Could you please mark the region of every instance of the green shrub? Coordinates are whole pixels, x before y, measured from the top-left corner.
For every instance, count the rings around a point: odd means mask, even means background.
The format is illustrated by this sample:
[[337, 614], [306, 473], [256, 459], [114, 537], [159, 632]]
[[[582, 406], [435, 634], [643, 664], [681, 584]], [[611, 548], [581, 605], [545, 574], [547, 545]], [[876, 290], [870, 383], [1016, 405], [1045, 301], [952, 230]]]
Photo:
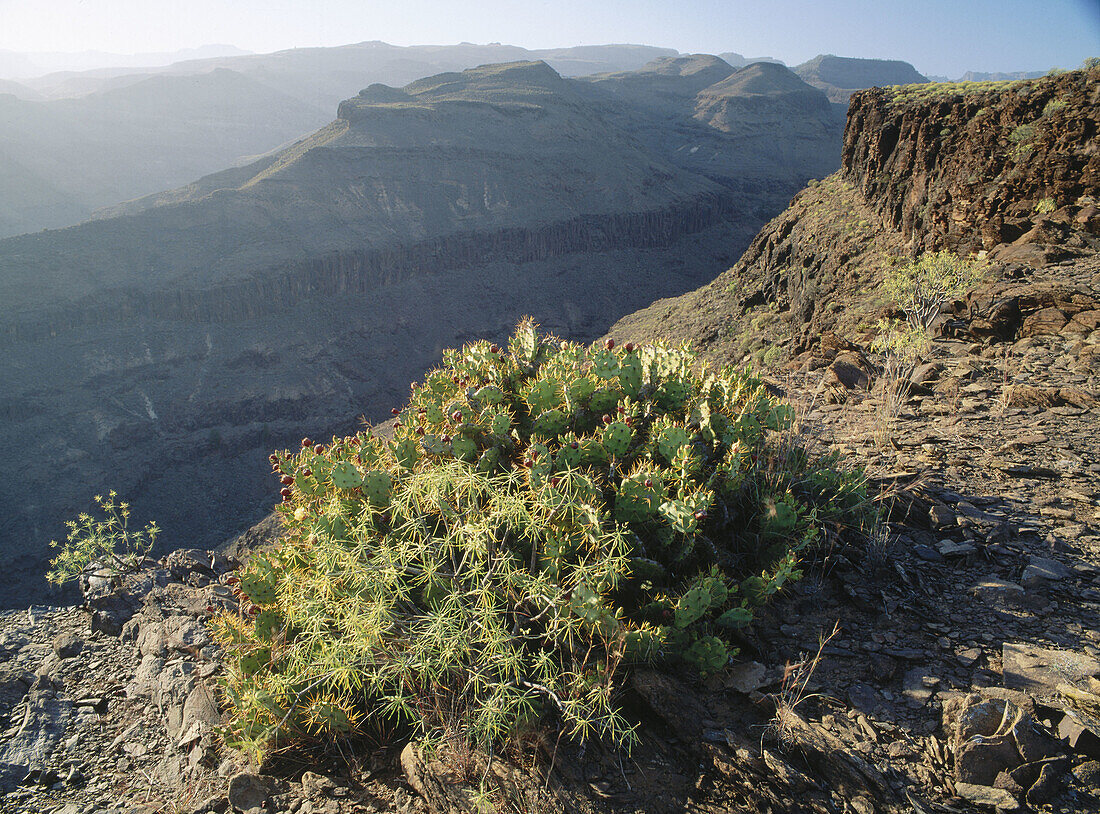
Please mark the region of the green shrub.
[[1057, 205], [1054, 199], [1048, 197], [1042, 199], [1036, 203], [1034, 211], [1039, 214], [1047, 214], [1053, 212], [1057, 209]]
[[1056, 113], [1066, 107], [1067, 101], [1064, 99], [1058, 98], [1060, 99], [1052, 99], [1047, 102], [1044, 107], [1041, 115], [1044, 117], [1048, 117]]
[[77, 578], [93, 565], [104, 575], [113, 575], [137, 569], [155, 543], [160, 530], [155, 522], [149, 522], [143, 530], [134, 532], [129, 530], [130, 504], [117, 500], [117, 493], [111, 490], [106, 497], [98, 495], [93, 498], [105, 515], [102, 519], [83, 512], [75, 521], [67, 521], [68, 532], [65, 543], [51, 541], [51, 547], [60, 549], [58, 555], [50, 561], [51, 569], [47, 573], [48, 582], [60, 585]]
[[759, 380], [732, 369], [710, 370], [687, 351], [666, 346], [584, 346], [543, 337], [525, 320], [504, 350], [483, 341], [443, 353], [443, 365], [414, 386], [390, 441], [367, 432], [271, 457], [283, 483], [285, 539], [277, 549], [254, 558], [238, 577], [243, 611], [218, 616], [213, 627], [228, 653], [225, 693], [232, 706], [231, 743], [259, 752], [300, 741], [363, 732], [431, 738], [457, 732], [474, 743], [498, 743], [535, 721], [560, 727], [572, 738], [602, 737], [629, 746], [634, 730], [616, 704], [619, 667], [636, 661], [664, 661], [709, 674], [723, 669], [734, 652], [729, 633], [751, 622], [755, 608], [801, 574], [798, 560], [827, 524], [847, 528], [869, 518], [863, 477], [815, 463], [781, 433], [793, 418], [790, 408], [770, 397]]
[[905, 314], [908, 325], [919, 331], [928, 332], [944, 304], [960, 296], [982, 280], [988, 268], [988, 264], [982, 261], [961, 258], [947, 250], [923, 255], [915, 261], [893, 264], [885, 271], [883, 289], [885, 294], [892, 299]]

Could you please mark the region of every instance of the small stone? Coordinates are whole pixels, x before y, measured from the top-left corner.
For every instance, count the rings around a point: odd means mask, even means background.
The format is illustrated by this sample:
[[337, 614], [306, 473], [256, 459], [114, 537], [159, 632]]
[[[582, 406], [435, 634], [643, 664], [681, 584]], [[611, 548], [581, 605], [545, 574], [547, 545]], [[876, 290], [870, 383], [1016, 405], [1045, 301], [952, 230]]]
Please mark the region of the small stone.
[[916, 557], [927, 562], [940, 563], [944, 561], [943, 555], [935, 549], [929, 546], [922, 544], [918, 544], [913, 546], [911, 550]]
[[944, 558], [955, 557], [962, 557], [974, 553], [977, 549], [969, 543], [958, 543], [948, 539], [937, 542], [937, 550]]
[[971, 592], [980, 600], [991, 603], [998, 603], [1008, 605], [1017, 605], [1024, 599], [1024, 590], [1022, 586], [996, 577], [986, 577], [971, 587]]
[[53, 639], [52, 646], [54, 653], [61, 659], [65, 659], [74, 657], [82, 651], [84, 644], [83, 639], [71, 632], [65, 632], [59, 634]]
[[726, 672], [725, 683], [728, 688], [746, 695], [766, 685], [766, 666], [754, 661], [733, 666]]
[[1026, 794], [1026, 801], [1033, 806], [1041, 805], [1056, 796], [1061, 789], [1067, 761], [1063, 758], [1044, 762], [1040, 771], [1039, 776], [1035, 782], [1028, 790]]
[[956, 779], [960, 782], [981, 785], [992, 785], [1001, 771], [1009, 771], [1018, 766], [1021, 761], [1010, 734], [966, 741], [957, 751], [955, 771]]
[[262, 808], [265, 804], [276, 791], [272, 780], [249, 772], [240, 772], [229, 779], [227, 796], [230, 804], [236, 811], [245, 812], [258, 808]]
[[1067, 711], [1058, 726], [1057, 733], [1058, 737], [1066, 741], [1070, 749], [1080, 754], [1086, 755], [1094, 759], [1100, 759], [1100, 738], [1073, 712]]
[[978, 647], [972, 647], [961, 651], [955, 655], [961, 665], [965, 667], [973, 666], [982, 655], [982, 650]]
[[1005, 811], [1015, 811], [1019, 809], [1019, 802], [1014, 796], [1004, 789], [999, 789], [987, 786], [960, 782], [955, 784], [956, 791], [959, 796], [978, 805], [991, 807]]
[[1083, 787], [1096, 791], [1100, 791], [1100, 761], [1094, 760], [1089, 760], [1075, 767], [1071, 772], [1074, 776]]
[[955, 512], [945, 505], [936, 503], [932, 505], [929, 511], [929, 516], [934, 528], [942, 528], [947, 526], [956, 524], [957, 518]]

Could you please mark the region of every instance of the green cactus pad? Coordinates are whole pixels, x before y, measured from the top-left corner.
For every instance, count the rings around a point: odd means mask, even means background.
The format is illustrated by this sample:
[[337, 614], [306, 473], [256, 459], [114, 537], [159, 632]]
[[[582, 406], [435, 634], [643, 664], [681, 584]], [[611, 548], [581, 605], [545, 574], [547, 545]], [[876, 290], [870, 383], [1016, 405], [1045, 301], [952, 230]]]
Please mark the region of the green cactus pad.
[[765, 513], [763, 519], [763, 523], [765, 530], [771, 533], [781, 534], [793, 531], [797, 524], [798, 518], [797, 510], [787, 502], [770, 500], [765, 502]]
[[529, 470], [529, 479], [532, 486], [537, 488], [543, 484], [552, 471], [552, 458], [547, 448], [540, 444], [532, 444], [529, 451], [532, 464]]
[[546, 411], [559, 405], [562, 399], [562, 390], [560, 382], [554, 379], [544, 379], [535, 382], [529, 387], [525, 395], [525, 399], [532, 413], [536, 415]]
[[[580, 466], [585, 460], [585, 454], [580, 442], [575, 438], [566, 438], [562, 440], [562, 447], [558, 450], [556, 459], [559, 463], [558, 469], [565, 469]], [[572, 447], [575, 442], [577, 444], [576, 448]]]
[[709, 592], [701, 585], [693, 588], [680, 597], [674, 612], [674, 626], [680, 629], [684, 629], [698, 620], [710, 609], [711, 599]]
[[604, 463], [608, 460], [608, 455], [606, 451], [598, 438], [594, 437], [587, 437], [580, 441], [580, 448], [583, 462], [590, 465], [598, 465]]
[[284, 622], [282, 614], [277, 611], [269, 609], [263, 609], [255, 618], [254, 628], [256, 637], [262, 640], [270, 641], [279, 630], [281, 630]]
[[555, 408], [541, 413], [536, 420], [532, 429], [535, 434], [545, 438], [552, 438], [557, 436], [564, 432], [568, 424], [568, 417], [562, 410]]
[[609, 456], [616, 457], [621, 457], [627, 453], [633, 437], [633, 433], [630, 427], [622, 422], [613, 422], [605, 428], [602, 438], [602, 444]]
[[596, 388], [595, 382], [590, 377], [580, 377], [575, 379], [567, 386], [566, 391], [570, 402], [575, 405], [582, 403], [591, 397]]
[[346, 461], [338, 463], [334, 466], [331, 474], [333, 485], [340, 489], [349, 490], [359, 487], [362, 483], [362, 477], [354, 465]]
[[512, 425], [512, 417], [507, 413], [501, 412], [493, 415], [490, 424], [490, 428], [493, 434], [500, 436], [506, 435], [510, 432]]
[[490, 473], [496, 470], [499, 464], [500, 458], [500, 452], [498, 448], [494, 447], [490, 447], [483, 451], [478, 459], [477, 466], [478, 470], [485, 473]]
[[595, 352], [592, 356], [592, 371], [597, 377], [607, 380], [618, 378], [620, 371], [619, 360], [615, 353], [611, 351], [602, 350]]
[[714, 636], [703, 636], [689, 646], [683, 653], [684, 660], [696, 668], [703, 676], [717, 672], [727, 665], [729, 658], [729, 652], [724, 642]]
[[661, 407], [669, 411], [677, 411], [682, 410], [691, 394], [691, 386], [680, 379], [667, 379], [656, 392], [656, 400]]
[[309, 720], [319, 730], [326, 733], [346, 734], [354, 731], [354, 723], [349, 713], [342, 705], [330, 700], [318, 700], [309, 705], [307, 712]]
[[451, 445], [454, 457], [466, 461], [472, 461], [476, 459], [478, 455], [478, 449], [476, 443], [465, 435], [461, 435], [454, 438]]
[[660, 502], [659, 494], [654, 488], [644, 486], [645, 475], [636, 475], [629, 478], [624, 479], [620, 485], [615, 500], [615, 518], [621, 522], [628, 523], [637, 523], [651, 520], [657, 513]]
[[389, 473], [383, 470], [372, 470], [363, 475], [363, 491], [371, 505], [380, 508], [388, 506], [391, 498], [393, 482]]
[[415, 465], [419, 457], [418, 443], [412, 438], [408, 438], [392, 444], [391, 448], [398, 463], [403, 469], [412, 469]]
[[667, 460], [671, 462], [680, 448], [690, 442], [691, 438], [687, 431], [682, 427], [677, 425], [673, 425], [664, 428], [661, 432], [658, 438], [658, 449], [661, 455]]
[[475, 391], [474, 395], [476, 399], [486, 404], [495, 405], [501, 404], [505, 399], [505, 392], [495, 385], [486, 385]]
[[314, 496], [320, 492], [320, 486], [316, 478], [311, 475], [307, 477], [301, 470], [295, 476], [294, 484], [298, 491], [308, 497]]
[[620, 367], [618, 377], [621, 388], [626, 395], [632, 398], [636, 398], [640, 395], [643, 377], [642, 363], [636, 354], [627, 354], [620, 362]]
[[617, 388], [604, 388], [595, 391], [592, 395], [590, 401], [590, 409], [596, 413], [606, 413], [615, 409], [621, 395]]
[[239, 665], [242, 674], [246, 676], [254, 675], [269, 665], [271, 660], [271, 655], [270, 648], [264, 647], [260, 647], [243, 654], [240, 656]]
[[438, 426], [444, 423], [445, 418], [443, 410], [439, 403], [429, 402], [425, 407], [425, 412], [424, 416], [426, 421], [431, 425]]
[[240, 588], [242, 593], [252, 602], [258, 605], [272, 605], [277, 599], [277, 588], [274, 574], [250, 572], [245, 571], [240, 576]]

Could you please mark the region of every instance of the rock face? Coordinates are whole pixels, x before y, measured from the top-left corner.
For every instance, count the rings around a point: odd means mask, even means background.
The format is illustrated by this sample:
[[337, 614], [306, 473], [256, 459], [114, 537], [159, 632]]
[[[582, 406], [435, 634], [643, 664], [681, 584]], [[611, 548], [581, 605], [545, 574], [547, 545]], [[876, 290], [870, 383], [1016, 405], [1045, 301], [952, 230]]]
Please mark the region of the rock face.
[[819, 55], [811, 60], [791, 69], [807, 83], [825, 92], [831, 102], [846, 104], [851, 94], [857, 90], [878, 86], [905, 85], [929, 82], [912, 65], [904, 61], [840, 57], [833, 55]]
[[[202, 178], [190, 186], [135, 201], [80, 227], [0, 240], [0, 416], [11, 434], [29, 440], [28, 465], [14, 487], [13, 511], [0, 518], [0, 546], [13, 565], [0, 576], [0, 601], [24, 603], [40, 593], [47, 541], [63, 535], [62, 520], [87, 508], [92, 494], [113, 487], [136, 505], [135, 524], [156, 517], [166, 546], [212, 546], [260, 517], [276, 495], [265, 460], [271, 449], [292, 446], [304, 431], [321, 438], [351, 430], [359, 416], [382, 419], [443, 349], [476, 335], [503, 338], [524, 313], [568, 337], [594, 338], [620, 315], [712, 277], [807, 177], [836, 167], [840, 131], [823, 97], [780, 66], [750, 66], [739, 72], [715, 57], [661, 60], [643, 71], [583, 81], [564, 79], [544, 63], [513, 63], [439, 75], [397, 88], [374, 85], [340, 105], [338, 120], [293, 146], [252, 164]], [[788, 140], [764, 135], [786, 117]], [[716, 112], [696, 115], [706, 97]]]
[[[988, 282], [948, 309], [953, 313], [942, 329], [954, 336], [1006, 340], [1047, 333], [1085, 337], [1095, 330], [1100, 290], [1094, 256], [1100, 245], [1100, 154], [1092, 147], [1100, 130], [1100, 69], [1029, 81], [996, 85], [925, 85], [861, 91], [851, 99], [841, 171], [799, 193], [788, 208], [758, 234], [736, 266], [698, 290], [625, 317], [609, 334], [618, 340], [650, 335], [693, 342], [716, 361], [742, 361], [775, 345], [780, 362], [799, 357], [799, 364], [830, 365], [837, 353], [826, 353], [829, 335], [870, 341], [878, 318], [893, 315], [885, 298], [875, 293], [888, 262], [923, 251], [947, 248], [964, 254], [985, 249], [999, 263]], [[1050, 404], [1070, 403], [1058, 392]], [[1085, 350], [1082, 365], [1094, 357]]]
[[1100, 222], [1093, 198], [1100, 184], [1100, 152], [1091, 148], [1100, 133], [1100, 72], [1095, 69], [1005, 85], [933, 85], [894, 89], [871, 89], [852, 98], [843, 156], [844, 176], [858, 187], [877, 212], [883, 226], [897, 230], [918, 249], [949, 247], [963, 252], [992, 249], [1000, 244], [1059, 244], [1061, 257], [1083, 247], [1087, 236], [1100, 232]]

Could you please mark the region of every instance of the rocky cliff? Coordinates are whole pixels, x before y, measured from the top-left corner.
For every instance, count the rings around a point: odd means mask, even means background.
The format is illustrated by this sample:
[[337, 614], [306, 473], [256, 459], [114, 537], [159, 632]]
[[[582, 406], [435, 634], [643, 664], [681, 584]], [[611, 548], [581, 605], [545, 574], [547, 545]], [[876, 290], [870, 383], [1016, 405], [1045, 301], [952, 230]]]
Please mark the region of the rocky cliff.
[[856, 184], [878, 213], [883, 225], [898, 231], [918, 249], [949, 247], [965, 252], [993, 249], [1005, 243], [1058, 243], [1063, 257], [1085, 247], [1085, 234], [1069, 235], [1095, 216], [1095, 197], [1100, 181], [1100, 150], [1095, 149], [1100, 130], [1100, 87], [1095, 69], [1012, 83], [953, 83], [875, 89], [858, 94], [852, 100], [843, 156], [844, 178]]
[[[1056, 261], [1091, 256], [1100, 244], [1098, 120], [1100, 72], [1093, 70], [1012, 83], [921, 85], [865, 90], [853, 96], [847, 123], [842, 170], [800, 192], [787, 209], [758, 234], [737, 265], [703, 288], [625, 318], [610, 333], [618, 339], [651, 334], [694, 341], [717, 359], [741, 361], [754, 354], [758, 363], [770, 348], [772, 364], [802, 355], [803, 360], [824, 358], [818, 351], [823, 334], [840, 334], [848, 340], [869, 341], [878, 317], [888, 313], [889, 304], [877, 291], [886, 263], [927, 250], [946, 248], [965, 254], [984, 250], [992, 260], [1037, 268]], [[1069, 311], [1089, 310], [1090, 295]], [[1025, 310], [1042, 311], [1039, 294]]]
[[[274, 498], [264, 461], [271, 449], [293, 445], [303, 432], [319, 437], [385, 416], [443, 349], [474, 335], [502, 337], [525, 312], [569, 337], [595, 337], [622, 314], [696, 286], [722, 268], [809, 175], [838, 165], [840, 133], [823, 97], [778, 66], [786, 82], [743, 81], [711, 94], [724, 113], [697, 118], [702, 91], [739, 73], [715, 58], [656, 63], [641, 76], [582, 82], [563, 78], [544, 63], [513, 63], [436, 76], [399, 88], [374, 85], [341, 104], [336, 121], [278, 154], [124, 206], [79, 227], [0, 240], [0, 420], [9, 434], [28, 440], [28, 464], [13, 487], [12, 510], [0, 519], [0, 539], [12, 565], [0, 579], [0, 594], [20, 604], [39, 593], [48, 539], [63, 535], [62, 521], [87, 507], [92, 494], [114, 487], [165, 527], [164, 545], [213, 545], [259, 516]], [[779, 116], [787, 117], [790, 140], [767, 137]], [[616, 82], [633, 86], [631, 99], [615, 96]]]

